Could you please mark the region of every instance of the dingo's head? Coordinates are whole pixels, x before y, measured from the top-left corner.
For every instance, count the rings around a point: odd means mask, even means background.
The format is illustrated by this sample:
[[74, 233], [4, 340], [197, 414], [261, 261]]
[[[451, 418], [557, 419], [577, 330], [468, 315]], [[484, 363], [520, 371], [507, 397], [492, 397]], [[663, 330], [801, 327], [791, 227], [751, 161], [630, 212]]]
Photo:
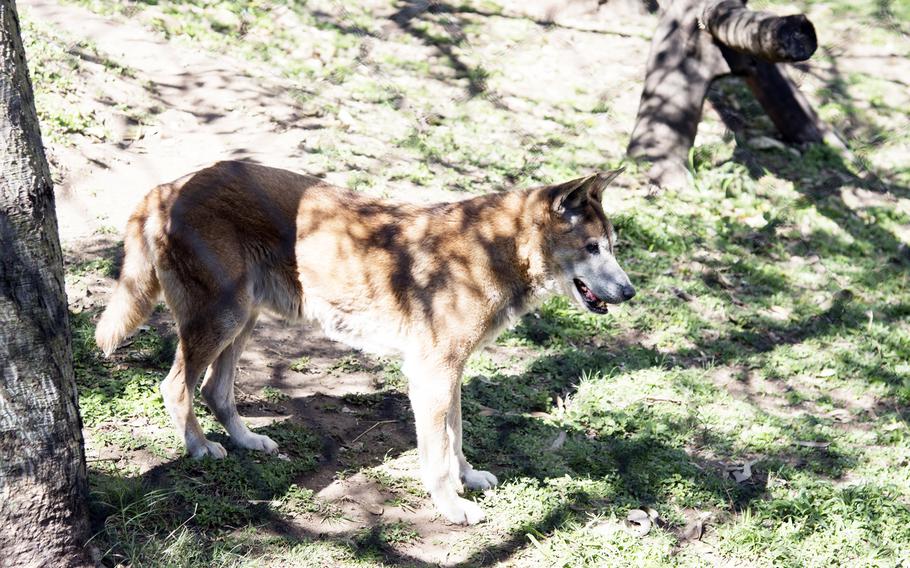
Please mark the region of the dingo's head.
[[636, 294], [626, 273], [619, 265], [614, 255], [615, 232], [601, 205], [601, 199], [604, 188], [623, 170], [619, 169], [605, 173], [600, 173], [561, 184], [553, 187], [549, 196], [553, 225], [550, 241], [551, 261], [565, 293], [587, 310], [599, 314], [606, 313], [608, 304], [617, 304], [630, 299]]

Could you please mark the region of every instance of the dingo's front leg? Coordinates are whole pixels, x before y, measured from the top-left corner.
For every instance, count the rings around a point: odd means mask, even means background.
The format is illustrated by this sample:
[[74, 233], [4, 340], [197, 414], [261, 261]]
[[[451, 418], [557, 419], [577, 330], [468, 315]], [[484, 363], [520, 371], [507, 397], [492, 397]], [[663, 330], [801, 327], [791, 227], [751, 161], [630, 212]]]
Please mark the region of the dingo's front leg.
[[460, 373], [442, 366], [424, 364], [415, 365], [410, 361], [405, 364], [406, 374], [409, 379], [409, 395], [414, 413], [422, 480], [438, 511], [451, 522], [459, 524], [476, 524], [485, 518], [482, 509], [473, 502], [458, 496], [459, 483], [457, 483], [460, 466], [452, 447], [452, 440], [447, 431], [447, 416], [459, 387]]
[[472, 490], [485, 490], [496, 486], [498, 482], [496, 476], [489, 472], [480, 470], [475, 470], [465, 457], [462, 448], [461, 386], [460, 376], [454, 388], [454, 392], [447, 416], [447, 429], [452, 449], [458, 468], [457, 476], [459, 485], [463, 482], [465, 487]]

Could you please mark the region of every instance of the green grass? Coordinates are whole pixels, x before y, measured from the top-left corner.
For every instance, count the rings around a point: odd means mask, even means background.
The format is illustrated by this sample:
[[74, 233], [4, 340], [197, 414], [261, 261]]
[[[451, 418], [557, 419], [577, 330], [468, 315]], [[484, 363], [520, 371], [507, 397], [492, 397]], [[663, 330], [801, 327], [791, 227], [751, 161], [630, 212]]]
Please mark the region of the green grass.
[[282, 512], [293, 514], [314, 514], [324, 519], [338, 519], [342, 517], [340, 509], [335, 505], [322, 500], [310, 489], [299, 487], [293, 483], [279, 500], [279, 507]]
[[98, 63], [107, 74], [116, 77], [135, 78], [135, 71], [118, 63], [101, 52], [92, 42], [84, 40], [74, 40], [71, 34], [59, 31], [41, 21], [29, 17], [27, 7], [23, 12], [21, 31], [34, 91], [35, 103], [45, 140], [62, 145], [73, 145], [75, 136], [82, 136], [93, 142], [103, 142], [110, 137], [96, 110], [83, 105], [86, 94], [80, 84], [80, 79], [86, 78], [92, 71], [86, 68], [86, 62]]
[[267, 386], [262, 389], [262, 395], [268, 402], [275, 403], [279, 403], [289, 399], [289, 396], [281, 391], [272, 387]]
[[[75, 366], [82, 418], [95, 443], [124, 457], [90, 468], [91, 503], [96, 533], [94, 541], [109, 561], [125, 560], [136, 566], [158, 566], [162, 558], [177, 565], [212, 562], [226, 551], [217, 546], [202, 545], [231, 527], [243, 527], [268, 517], [287, 514], [289, 504], [298, 502], [303, 494], [294, 481], [314, 467], [321, 442], [306, 428], [289, 422], [255, 430], [269, 436], [282, 446], [281, 456], [267, 456], [234, 448], [225, 460], [193, 460], [182, 456], [182, 440], [175, 439], [157, 387], [174, 357], [172, 343], [149, 328], [133, 337], [127, 356], [118, 363], [102, 359], [93, 344], [94, 326], [88, 313], [71, 314]], [[148, 452], [162, 463], [141, 475], [131, 469], [127, 455], [136, 450]], [[196, 406], [203, 428], [219, 439], [218, 427], [205, 407]], [[188, 549], [195, 549], [190, 556], [182, 558]], [[331, 508], [318, 509], [328, 516]], [[139, 435], [134, 427], [140, 423]]]
[[382, 548], [392, 545], [396, 545], [412, 543], [419, 538], [419, 534], [410, 523], [403, 521], [398, 521], [391, 523], [381, 523], [371, 528], [363, 530], [355, 536], [355, 543], [361, 547], [371, 547]]
[[[470, 494], [489, 515], [484, 526], [458, 534], [464, 565], [567, 566], [698, 566], [727, 563], [760, 566], [899, 565], [910, 561], [910, 430], [905, 409], [910, 400], [910, 315], [907, 247], [910, 211], [905, 89], [873, 70], [846, 69], [812, 86], [819, 113], [847, 135], [856, 161], [825, 146], [756, 149], [754, 138], [776, 134], [743, 84], [731, 79], [714, 85], [713, 102], [738, 112], [749, 127], [730, 133], [709, 113], [689, 160], [694, 187], [648, 197], [634, 163], [624, 179], [631, 187], [608, 192], [607, 204], [620, 238], [616, 253], [639, 291], [635, 300], [603, 317], [580, 313], [566, 298], [553, 298], [500, 337], [494, 352], [477, 354], [468, 365], [463, 393], [465, 452], [476, 467], [493, 470], [502, 484], [490, 492]], [[518, 88], [496, 57], [481, 58], [485, 45], [503, 57], [503, 37], [528, 50], [549, 39], [530, 19], [461, 14], [463, 38], [437, 13], [424, 14], [411, 31], [381, 39], [380, 19], [357, 7], [342, 17], [326, 16], [309, 3], [281, 5], [287, 18], [275, 18], [268, 3], [153, 2], [136, 4], [89, 0], [92, 9], [141, 17], [171, 38], [265, 63], [301, 84], [297, 99], [304, 111], [332, 118], [353, 115], [346, 126], [306, 141], [306, 162], [351, 173], [349, 184], [362, 191], [389, 192], [399, 184], [474, 192], [561, 179], [612, 165], [622, 148], [609, 146], [632, 126], [631, 111], [584, 80], [558, 100]], [[299, 516], [339, 520], [339, 505], [324, 501], [305, 483], [327, 446], [345, 441], [338, 432], [318, 432], [318, 418], [294, 415], [267, 428], [289, 460], [233, 450], [223, 462], [186, 460], [169, 424], [157, 388], [173, 358], [173, 338], [145, 328], [112, 361], [101, 359], [92, 346], [93, 312], [72, 315], [80, 407], [92, 449], [107, 457], [89, 463], [96, 539], [108, 565], [159, 566], [377, 566], [408, 562], [423, 543], [418, 525], [381, 519], [323, 538], [286, 529]], [[85, 117], [66, 117], [59, 102], [77, 91], [69, 76], [80, 65], [51, 31], [27, 23], [39, 112], [59, 142], [84, 129]], [[865, 45], [907, 50], [903, 3], [806, 1], [818, 28]], [[385, 493], [387, 506], [411, 512], [429, 505], [416, 476], [414, 451], [396, 455], [385, 447], [363, 447], [351, 471], [339, 457], [338, 477], [361, 472]], [[385, 395], [407, 392], [398, 362], [348, 356], [330, 365], [330, 375], [370, 374], [380, 394], [346, 394], [330, 402], [356, 408], [358, 433], [383, 420]], [[662, 523], [640, 538], [623, 529], [627, 512], [642, 506], [658, 510]], [[113, 262], [101, 259], [69, 267], [68, 280], [113, 274]], [[693, 513], [707, 517], [702, 545], [680, 542], [679, 535]], [[494, 96], [466, 95], [471, 86], [520, 94], [502, 106]], [[206, 408], [198, 407], [203, 427], [214, 438], [229, 444]], [[315, 369], [307, 356], [290, 362], [286, 380]], [[277, 386], [260, 391], [266, 405], [280, 405], [288, 396]], [[819, 52], [814, 62], [847, 66], [849, 59]], [[741, 482], [731, 476], [747, 462], [752, 475]], [[864, 27], [843, 30], [845, 13]], [[498, 7], [473, 3], [475, 9], [498, 14]], [[367, 43], [375, 56], [359, 57]]]
[[93, 116], [73, 106], [77, 99], [76, 87], [73, 81], [73, 76], [78, 74], [81, 64], [80, 59], [67, 49], [67, 43], [60, 34], [34, 20], [27, 19], [22, 27], [23, 41], [28, 58], [31, 75], [35, 90], [36, 105], [44, 136], [54, 142], [64, 142], [69, 135], [86, 132], [93, 122]]

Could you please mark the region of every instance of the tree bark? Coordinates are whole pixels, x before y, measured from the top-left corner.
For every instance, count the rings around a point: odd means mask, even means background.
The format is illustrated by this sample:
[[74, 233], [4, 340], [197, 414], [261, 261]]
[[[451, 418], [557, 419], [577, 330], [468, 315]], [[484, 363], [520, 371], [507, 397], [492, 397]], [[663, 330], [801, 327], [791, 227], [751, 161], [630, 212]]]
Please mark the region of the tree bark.
[[718, 42], [739, 52], [747, 53], [770, 63], [803, 61], [808, 59], [817, 50], [817, 38], [813, 24], [802, 14], [780, 17], [774, 14], [749, 10], [740, 0], [706, 0], [703, 4], [700, 20], [709, 32]]
[[69, 326], [52, 185], [40, 135], [14, 1], [0, 0], [0, 378], [0, 566], [70, 567], [90, 565], [84, 548], [89, 532], [86, 508], [87, 490], [85, 460], [72, 363]]
[[653, 163], [649, 176], [653, 182], [661, 186], [682, 186], [688, 183], [687, 163], [689, 150], [694, 142], [705, 96], [711, 83], [716, 76], [731, 72], [728, 64], [711, 37], [700, 30], [698, 22], [699, 8], [703, 0], [676, 0], [665, 10], [652, 40], [645, 81], [636, 122], [627, 151], [629, 155]]
[[673, 0], [662, 15], [652, 41], [645, 82], [635, 126], [627, 149], [628, 156], [652, 163], [647, 177], [658, 186], [685, 186], [689, 184], [688, 155], [695, 139], [705, 97], [713, 80], [721, 75], [734, 74], [743, 78], [786, 141], [798, 143], [823, 141], [824, 128], [803, 95], [776, 62], [808, 59], [818, 46], [813, 25], [803, 15], [783, 17], [747, 10], [742, 0]]
[[820, 142], [824, 137], [824, 128], [808, 101], [788, 75], [785, 69], [777, 65], [760, 60], [754, 60], [743, 74], [743, 79], [776, 127], [785, 141], [793, 143], [807, 143]]

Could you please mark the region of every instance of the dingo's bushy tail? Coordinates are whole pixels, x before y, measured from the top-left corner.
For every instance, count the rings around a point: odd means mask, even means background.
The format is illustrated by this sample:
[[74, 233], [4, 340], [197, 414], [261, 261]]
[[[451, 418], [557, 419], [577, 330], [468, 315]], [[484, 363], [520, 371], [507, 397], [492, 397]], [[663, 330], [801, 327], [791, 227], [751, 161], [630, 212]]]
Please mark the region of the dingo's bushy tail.
[[96, 343], [106, 356], [110, 355], [126, 337], [148, 318], [156, 303], [160, 293], [160, 283], [154, 266], [151, 249], [144, 235], [145, 216], [137, 216], [131, 218], [128, 224], [124, 240], [124, 258], [118, 283], [96, 328], [95, 339]]

